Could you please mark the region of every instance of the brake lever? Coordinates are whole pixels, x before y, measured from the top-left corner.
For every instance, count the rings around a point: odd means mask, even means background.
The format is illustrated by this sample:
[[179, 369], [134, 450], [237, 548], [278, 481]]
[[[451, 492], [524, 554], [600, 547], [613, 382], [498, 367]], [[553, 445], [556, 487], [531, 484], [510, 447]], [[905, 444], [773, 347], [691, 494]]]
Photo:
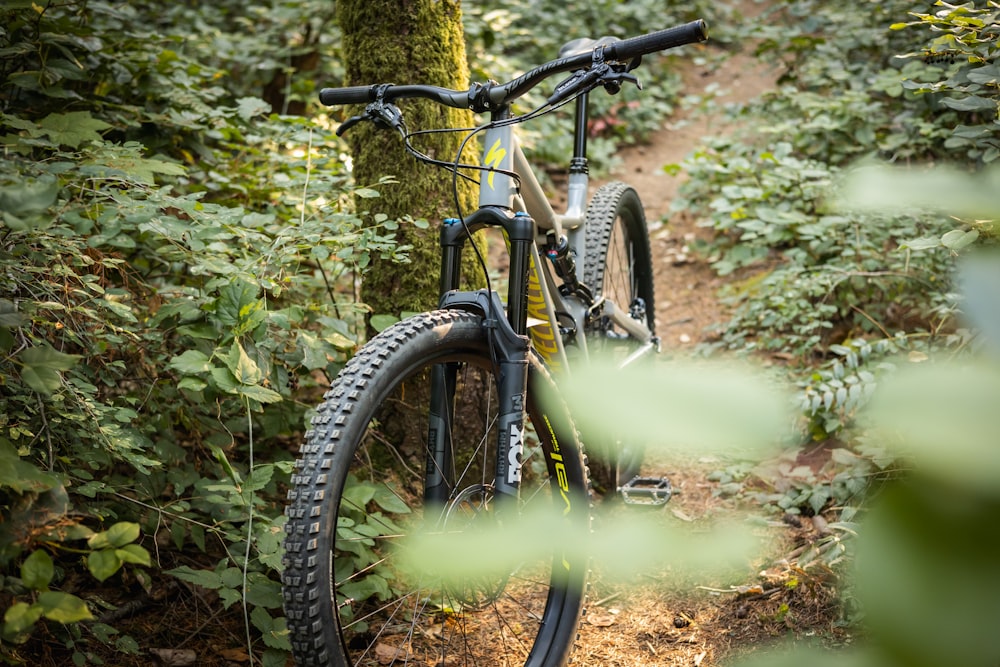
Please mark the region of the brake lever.
[[335, 133], [339, 137], [344, 135], [351, 128], [361, 122], [368, 119], [367, 115], [363, 114], [361, 115], [356, 115], [349, 118], [338, 126]]
[[642, 90], [642, 85], [637, 77], [625, 71], [611, 71], [603, 75], [600, 82], [608, 93], [613, 95], [619, 93], [623, 82], [629, 82], [634, 84], [638, 90]]
[[392, 104], [388, 104], [378, 100], [367, 105], [364, 113], [349, 118], [336, 129], [337, 136], [341, 136], [354, 126], [363, 121], [373, 122], [379, 129], [394, 129], [402, 133], [404, 124], [402, 114], [399, 108]]
[[577, 72], [558, 84], [547, 100], [548, 104], [553, 106], [566, 99], [577, 94], [588, 92], [598, 85], [610, 68], [607, 64], [601, 63], [593, 66], [589, 69]]

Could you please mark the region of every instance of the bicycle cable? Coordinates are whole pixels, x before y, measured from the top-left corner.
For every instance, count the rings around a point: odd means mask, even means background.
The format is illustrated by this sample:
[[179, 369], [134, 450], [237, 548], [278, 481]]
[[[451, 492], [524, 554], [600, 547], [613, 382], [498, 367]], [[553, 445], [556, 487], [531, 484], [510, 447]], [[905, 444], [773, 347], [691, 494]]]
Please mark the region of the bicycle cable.
[[[491, 120], [475, 127], [453, 128], [437, 128], [412, 132], [406, 129], [406, 125], [400, 116], [397, 129], [402, 137], [405, 150], [415, 159], [426, 164], [444, 169], [452, 173], [452, 197], [455, 207], [456, 218], [462, 226], [468, 238], [472, 240], [472, 233], [466, 221], [458, 186], [458, 179], [462, 178], [478, 185], [480, 181], [463, 172], [463, 170], [498, 173], [512, 178], [520, 190], [521, 178], [517, 172], [511, 170], [464, 163], [461, 158], [473, 137], [491, 128], [520, 124], [554, 112], [573, 101], [578, 96], [574, 95], [560, 101], [554, 105], [547, 101], [541, 105], [524, 114], [498, 120]], [[423, 135], [440, 134], [445, 132], [462, 132], [466, 133], [452, 161], [439, 160], [428, 155], [413, 145], [411, 139]], [[493, 309], [493, 284], [490, 278], [489, 266], [479, 246], [473, 242], [472, 248], [486, 284], [486, 291], [490, 296], [488, 301]], [[490, 312], [491, 316], [496, 318], [503, 317], [502, 313]]]
[[[458, 149], [455, 159], [451, 166], [452, 176], [452, 191], [457, 217], [471, 242], [472, 235], [465, 219], [458, 188], [458, 179], [460, 175], [470, 179], [472, 178], [459, 173], [461, 156], [474, 136], [491, 128], [519, 124], [555, 111], [575, 98], [575, 96], [554, 106], [547, 102], [523, 115], [499, 120], [492, 120], [468, 131]], [[473, 242], [471, 244], [486, 283], [489, 307], [494, 309], [493, 291], [488, 265], [478, 245]], [[519, 191], [521, 180], [517, 172], [478, 165], [469, 167], [481, 172], [495, 172], [508, 175], [514, 180]], [[494, 329], [488, 327], [487, 334], [491, 342], [489, 346], [492, 364], [496, 366], [498, 362], [496, 358], [496, 347], [493, 343]], [[504, 313], [492, 312], [491, 316], [497, 319], [503, 317]]]
[[[472, 242], [472, 233], [468, 226], [462, 206], [458, 185], [458, 179], [463, 178], [472, 183], [481, 184], [481, 180], [477, 180], [462, 171], [467, 170], [483, 172], [500, 173], [513, 179], [519, 191], [521, 182], [520, 176], [515, 171], [479, 165], [463, 163], [461, 158], [472, 138], [489, 129], [519, 124], [555, 112], [576, 99], [579, 93], [560, 100], [555, 105], [547, 101], [541, 105], [522, 115], [496, 120], [491, 120], [472, 128], [436, 128], [411, 132], [406, 129], [405, 123], [400, 115], [397, 129], [403, 138], [404, 148], [411, 156], [423, 163], [445, 169], [452, 173], [452, 196], [458, 221], [462, 226], [468, 238]], [[411, 138], [438, 133], [461, 132], [466, 133], [456, 153], [455, 159], [450, 162], [434, 158], [416, 148], [411, 142]], [[486, 284], [489, 307], [494, 308], [492, 295], [494, 291], [487, 261], [478, 245], [474, 241], [471, 244]], [[498, 319], [504, 316], [504, 313], [490, 312], [490, 316]], [[490, 344], [491, 358], [495, 353], [495, 347]], [[492, 337], [493, 331], [490, 327], [488, 335]], [[496, 365], [497, 361], [495, 357], [490, 360]]]

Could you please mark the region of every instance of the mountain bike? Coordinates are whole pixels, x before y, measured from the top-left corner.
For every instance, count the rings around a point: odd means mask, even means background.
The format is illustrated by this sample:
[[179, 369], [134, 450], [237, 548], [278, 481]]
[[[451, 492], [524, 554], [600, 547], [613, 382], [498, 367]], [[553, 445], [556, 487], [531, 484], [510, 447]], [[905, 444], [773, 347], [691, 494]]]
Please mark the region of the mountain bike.
[[[652, 266], [643, 208], [635, 190], [618, 181], [601, 187], [588, 202], [587, 131], [589, 93], [600, 86], [612, 93], [637, 80], [633, 73], [643, 55], [707, 39], [705, 22], [699, 21], [628, 39], [575, 40], [561, 49], [560, 56], [506, 83], [486, 82], [460, 91], [425, 85], [377, 85], [322, 89], [319, 100], [328, 105], [365, 105], [364, 112], [342, 123], [340, 133], [365, 120], [398, 132], [409, 153], [426, 162], [451, 168], [455, 179], [477, 173], [480, 207], [441, 224], [440, 308], [402, 320], [371, 338], [343, 368], [319, 405], [299, 454], [288, 497], [283, 587], [285, 609], [296, 661], [301, 665], [524, 665], [542, 667], [566, 664], [585, 600], [586, 554], [573, 543], [589, 532], [588, 463], [569, 409], [560, 400], [556, 381], [573, 382], [572, 368], [599, 353], [612, 354], [619, 366], [637, 363], [656, 354]], [[518, 552], [514, 561], [463, 578], [432, 576], [407, 561], [409, 535], [483, 533], [515, 525], [536, 506], [554, 516], [553, 546]], [[420, 98], [490, 116], [468, 136], [483, 135], [481, 166], [441, 161], [419, 153], [395, 100]], [[574, 149], [570, 162], [565, 213], [555, 214], [518, 142], [513, 126], [570, 103], [575, 104]], [[509, 258], [506, 300], [490, 287], [461, 291], [462, 250], [470, 245], [486, 266], [473, 235], [487, 228], [501, 229]], [[511, 104], [550, 76], [569, 72], [539, 108], [515, 117]], [[619, 446], [610, 467], [635, 466]]]

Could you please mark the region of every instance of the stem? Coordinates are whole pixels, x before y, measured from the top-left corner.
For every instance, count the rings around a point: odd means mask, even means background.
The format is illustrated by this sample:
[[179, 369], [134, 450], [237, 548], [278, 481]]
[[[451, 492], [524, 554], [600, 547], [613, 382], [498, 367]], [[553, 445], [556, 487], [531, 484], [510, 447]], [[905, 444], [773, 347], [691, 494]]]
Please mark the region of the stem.
[[[246, 547], [242, 573], [243, 577], [242, 587], [243, 589], [242, 602], [248, 654], [251, 667], [254, 663], [251, 632], [249, 606], [247, 602], [249, 561], [251, 553], [253, 518], [253, 504], [252, 497], [253, 491], [249, 491], [250, 497], [247, 503], [248, 507], [248, 515]], [[248, 421], [249, 453], [249, 465], [248, 480], [252, 479], [254, 470], [254, 445], [252, 413], [250, 409], [249, 398], [244, 398]]]

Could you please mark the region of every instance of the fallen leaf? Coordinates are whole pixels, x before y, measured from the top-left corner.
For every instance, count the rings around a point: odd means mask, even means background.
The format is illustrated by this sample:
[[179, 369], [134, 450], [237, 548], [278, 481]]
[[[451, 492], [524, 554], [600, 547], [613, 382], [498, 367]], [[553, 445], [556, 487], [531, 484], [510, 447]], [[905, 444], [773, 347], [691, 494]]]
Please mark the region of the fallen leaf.
[[405, 645], [397, 646], [384, 643], [378, 643], [375, 648], [375, 654], [379, 663], [383, 665], [389, 665], [396, 661], [407, 662], [410, 658], [410, 651]]
[[245, 648], [238, 648], [224, 649], [218, 652], [220, 656], [225, 659], [234, 662], [250, 662], [250, 657]]
[[157, 658], [163, 667], [188, 667], [197, 663], [197, 654], [194, 650], [186, 649], [176, 649], [152, 648], [147, 651]]
[[673, 508], [671, 511], [674, 516], [679, 519], [686, 522], [693, 522], [695, 518], [693, 518], [681, 510], [677, 508]]
[[598, 627], [607, 627], [613, 625], [616, 620], [614, 615], [601, 611], [594, 611], [588, 613], [586, 617], [588, 624]]

